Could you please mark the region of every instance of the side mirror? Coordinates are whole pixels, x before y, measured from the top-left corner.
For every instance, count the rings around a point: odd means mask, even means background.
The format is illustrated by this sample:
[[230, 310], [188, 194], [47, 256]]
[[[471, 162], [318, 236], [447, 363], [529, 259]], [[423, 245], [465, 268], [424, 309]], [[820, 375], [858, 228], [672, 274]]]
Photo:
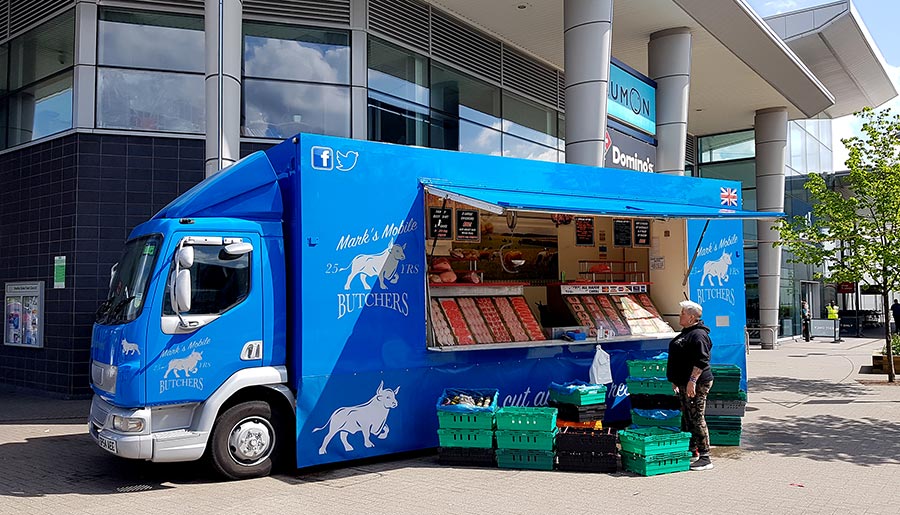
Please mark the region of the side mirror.
[[223, 250], [226, 255], [230, 257], [238, 257], [250, 253], [253, 249], [252, 243], [242, 242], [237, 242], [225, 246]]
[[191, 246], [184, 246], [178, 250], [177, 257], [178, 262], [179, 266], [183, 269], [192, 267], [194, 260], [194, 248]]
[[178, 314], [185, 312], [189, 312], [191, 308], [191, 298], [192, 294], [191, 287], [191, 275], [190, 270], [180, 270], [177, 274], [171, 300], [174, 311]]

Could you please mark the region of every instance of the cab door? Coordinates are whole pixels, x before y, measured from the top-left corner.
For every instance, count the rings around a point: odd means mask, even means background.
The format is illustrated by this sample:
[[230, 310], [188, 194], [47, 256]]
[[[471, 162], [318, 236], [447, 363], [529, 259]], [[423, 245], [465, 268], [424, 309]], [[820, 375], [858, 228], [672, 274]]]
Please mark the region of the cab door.
[[[260, 237], [256, 234], [224, 234], [182, 233], [171, 239], [166, 254], [170, 263], [166, 277], [156, 283], [154, 314], [158, 322], [158, 331], [151, 325], [148, 337], [148, 360], [146, 376], [148, 405], [203, 401], [237, 370], [261, 365], [263, 354], [263, 324]], [[190, 309], [182, 313], [174, 313], [171, 297], [175, 274], [186, 269], [190, 275]], [[181, 248], [193, 248], [193, 259], [187, 268], [173, 259]], [[244, 243], [239, 254], [230, 253], [236, 243]]]

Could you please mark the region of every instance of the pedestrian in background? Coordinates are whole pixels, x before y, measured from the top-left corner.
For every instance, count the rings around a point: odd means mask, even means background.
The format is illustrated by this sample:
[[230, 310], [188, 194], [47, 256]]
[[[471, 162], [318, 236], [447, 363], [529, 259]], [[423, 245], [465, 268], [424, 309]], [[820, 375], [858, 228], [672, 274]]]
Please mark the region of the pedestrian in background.
[[894, 333], [900, 333], [900, 302], [896, 299], [894, 299], [891, 309], [894, 321]]
[[811, 313], [808, 304], [805, 300], [801, 302], [801, 317], [802, 335], [805, 341], [808, 342], [811, 340], [810, 328], [811, 318]]
[[691, 470], [707, 470], [713, 468], [710, 456], [710, 447], [709, 434], [705, 419], [706, 400], [713, 382], [713, 377], [710, 366], [710, 358], [712, 343], [709, 337], [709, 328], [704, 325], [701, 319], [702, 307], [693, 301], [682, 301], [679, 322], [682, 327], [681, 333], [671, 340], [668, 347], [667, 378], [672, 384], [673, 389], [679, 398], [682, 410], [682, 430], [691, 433], [690, 448], [697, 458], [690, 466]]

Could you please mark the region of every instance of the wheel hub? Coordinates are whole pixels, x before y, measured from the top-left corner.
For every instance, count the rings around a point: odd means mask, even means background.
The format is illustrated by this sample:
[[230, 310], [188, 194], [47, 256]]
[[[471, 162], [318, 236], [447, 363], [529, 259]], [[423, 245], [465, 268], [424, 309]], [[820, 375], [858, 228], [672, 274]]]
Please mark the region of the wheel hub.
[[252, 466], [266, 459], [272, 451], [274, 436], [274, 432], [268, 421], [255, 417], [241, 420], [232, 430], [229, 439], [229, 447], [232, 458], [239, 464], [246, 466]]

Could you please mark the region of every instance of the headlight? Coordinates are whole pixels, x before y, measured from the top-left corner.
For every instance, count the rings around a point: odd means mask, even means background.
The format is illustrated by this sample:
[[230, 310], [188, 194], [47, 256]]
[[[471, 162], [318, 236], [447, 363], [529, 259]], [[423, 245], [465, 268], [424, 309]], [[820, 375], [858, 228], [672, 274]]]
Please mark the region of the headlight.
[[122, 432], [141, 432], [144, 427], [144, 422], [142, 418], [127, 417], [113, 416], [113, 426], [115, 430]]

